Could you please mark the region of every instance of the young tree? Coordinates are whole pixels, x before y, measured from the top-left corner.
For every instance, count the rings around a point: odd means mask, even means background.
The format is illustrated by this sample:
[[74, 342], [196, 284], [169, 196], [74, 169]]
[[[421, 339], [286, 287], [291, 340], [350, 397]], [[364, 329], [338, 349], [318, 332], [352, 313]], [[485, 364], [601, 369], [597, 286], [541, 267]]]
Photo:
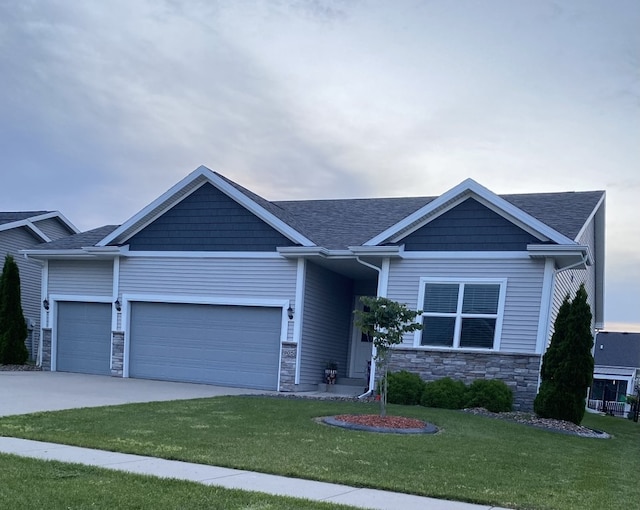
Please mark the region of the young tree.
[[592, 315], [587, 300], [587, 293], [583, 284], [581, 285], [573, 301], [569, 302], [568, 296], [560, 308], [555, 324], [555, 331], [548, 350], [543, 359], [540, 390], [534, 402], [534, 410], [539, 416], [564, 420], [579, 424], [584, 416], [586, 393], [592, 381], [594, 364], [592, 353], [593, 339], [591, 332]]
[[25, 340], [28, 334], [21, 304], [21, 297], [19, 269], [12, 256], [6, 254], [2, 275], [0, 279], [0, 364], [24, 364], [28, 357], [28, 351], [25, 344]]
[[383, 297], [372, 297], [362, 296], [361, 300], [365, 309], [355, 311], [357, 325], [362, 332], [372, 337], [376, 353], [374, 359], [380, 380], [381, 393], [380, 398], [380, 416], [386, 416], [386, 410], [388, 387], [388, 374], [389, 352], [392, 346], [401, 343], [403, 334], [422, 329], [422, 325], [415, 322], [415, 318], [423, 312], [410, 310], [405, 305]]

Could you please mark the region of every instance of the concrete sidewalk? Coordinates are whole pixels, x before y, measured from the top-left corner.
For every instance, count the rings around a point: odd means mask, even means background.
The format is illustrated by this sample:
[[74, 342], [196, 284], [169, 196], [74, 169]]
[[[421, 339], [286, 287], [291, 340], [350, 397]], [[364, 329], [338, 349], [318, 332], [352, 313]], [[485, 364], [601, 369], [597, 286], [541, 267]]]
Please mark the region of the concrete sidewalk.
[[364, 489], [329, 483], [298, 479], [219, 467], [83, 448], [52, 443], [5, 437], [0, 437], [0, 453], [6, 453], [44, 460], [53, 460], [87, 465], [139, 474], [184, 480], [229, 488], [322, 501], [330, 503], [351, 505], [356, 507], [383, 510], [507, 510], [496, 507], [449, 501], [370, 489]]

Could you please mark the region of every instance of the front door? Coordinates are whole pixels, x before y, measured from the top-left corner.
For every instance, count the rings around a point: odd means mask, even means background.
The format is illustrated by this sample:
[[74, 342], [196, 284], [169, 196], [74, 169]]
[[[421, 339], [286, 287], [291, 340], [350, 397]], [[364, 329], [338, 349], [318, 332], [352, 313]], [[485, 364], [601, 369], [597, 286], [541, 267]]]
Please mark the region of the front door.
[[[356, 326], [355, 319], [352, 329], [350, 371], [350, 377], [366, 379], [368, 376], [368, 365], [371, 360], [372, 352], [372, 339], [368, 336], [362, 333], [360, 329]], [[355, 305], [355, 309], [362, 310], [364, 306], [360, 300], [360, 296], [356, 296]]]

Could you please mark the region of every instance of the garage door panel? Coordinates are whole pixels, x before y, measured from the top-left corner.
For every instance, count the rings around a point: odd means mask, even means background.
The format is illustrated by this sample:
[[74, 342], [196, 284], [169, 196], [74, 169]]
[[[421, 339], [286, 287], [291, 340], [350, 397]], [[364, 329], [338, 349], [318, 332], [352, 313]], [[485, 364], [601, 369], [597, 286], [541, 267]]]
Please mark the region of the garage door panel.
[[148, 378], [216, 384], [266, 389], [276, 389], [279, 360], [281, 308], [189, 304], [152, 303], [132, 302], [129, 373], [131, 377]]
[[111, 305], [107, 303], [59, 302], [57, 308], [57, 340], [56, 369], [60, 371], [110, 375], [111, 335]]

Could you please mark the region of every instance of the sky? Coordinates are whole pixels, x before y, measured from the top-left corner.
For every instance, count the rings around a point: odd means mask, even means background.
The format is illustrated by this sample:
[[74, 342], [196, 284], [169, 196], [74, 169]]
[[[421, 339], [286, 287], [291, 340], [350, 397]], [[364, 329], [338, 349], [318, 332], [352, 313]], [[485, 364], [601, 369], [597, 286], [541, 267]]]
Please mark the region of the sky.
[[0, 210], [59, 210], [81, 230], [125, 221], [201, 164], [219, 172], [269, 200], [440, 195], [469, 177], [496, 193], [603, 190], [607, 192], [605, 329], [640, 331], [640, 8], [638, 0], [412, 0], [272, 0], [268, 1], [90, 0], [0, 0]]

